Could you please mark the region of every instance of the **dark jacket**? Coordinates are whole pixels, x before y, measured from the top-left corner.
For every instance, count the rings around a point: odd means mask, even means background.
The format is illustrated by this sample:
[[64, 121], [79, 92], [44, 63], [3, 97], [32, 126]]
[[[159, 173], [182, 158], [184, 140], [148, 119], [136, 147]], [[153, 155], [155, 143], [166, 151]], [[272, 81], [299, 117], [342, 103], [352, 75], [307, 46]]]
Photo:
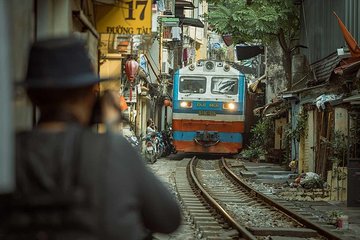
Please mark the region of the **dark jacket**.
[[78, 126], [72, 126], [64, 132], [52, 133], [39, 129], [21, 133], [16, 136], [17, 191], [27, 196], [41, 194], [45, 192], [71, 192], [71, 186], [76, 185], [76, 189], [81, 189], [81, 204], [70, 215], [71, 226], [79, 226], [80, 233], [75, 229], [59, 231], [57, 239], [71, 239], [72, 232], [80, 235], [72, 239], [89, 239], [86, 234], [100, 240], [124, 239], [129, 240], [136, 239], [143, 239], [149, 232], [169, 233], [177, 229], [181, 221], [180, 210], [176, 201], [169, 191], [154, 174], [149, 171], [138, 152], [122, 136], [108, 133], [104, 134], [97, 134], [89, 129], [85, 129]]

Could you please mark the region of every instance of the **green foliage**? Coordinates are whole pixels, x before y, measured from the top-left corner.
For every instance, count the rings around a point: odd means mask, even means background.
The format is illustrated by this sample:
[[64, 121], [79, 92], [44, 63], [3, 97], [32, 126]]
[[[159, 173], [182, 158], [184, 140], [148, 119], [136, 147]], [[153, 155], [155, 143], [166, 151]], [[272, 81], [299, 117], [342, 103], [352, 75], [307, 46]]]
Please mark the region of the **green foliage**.
[[258, 147], [250, 145], [249, 147], [241, 152], [241, 156], [246, 159], [258, 159], [260, 156], [265, 154], [266, 153], [264, 149], [262, 147]]
[[330, 160], [338, 164], [339, 163], [345, 160], [346, 153], [348, 148], [347, 140], [345, 135], [342, 131], [338, 130], [336, 130], [333, 135], [332, 140], [329, 142], [325, 142], [327, 143], [330, 150], [330, 154], [329, 159]]
[[270, 118], [265, 118], [263, 119], [262, 119], [250, 130], [251, 134], [251, 142], [249, 147], [242, 152], [242, 157], [249, 159], [256, 159], [260, 157], [261, 155], [265, 155], [266, 154], [266, 150], [269, 145], [270, 144], [273, 130], [273, 126], [272, 122]]
[[328, 220], [329, 223], [332, 224], [336, 224], [338, 218], [343, 215], [343, 212], [339, 210], [330, 210], [332, 211], [327, 211], [326, 213]]
[[277, 38], [280, 33], [283, 33], [286, 41], [287, 40], [289, 44], [291, 40], [295, 38], [298, 32], [299, 20], [299, 12], [292, 0], [253, 0], [249, 5], [247, 0], [212, 0], [207, 1], [214, 4], [215, 8], [208, 13], [208, 21], [210, 25], [217, 33], [224, 34], [231, 34], [241, 42], [249, 42], [260, 41], [266, 44]]
[[307, 137], [307, 128], [308, 116], [307, 112], [303, 111], [298, 115], [297, 124], [296, 126], [293, 130], [290, 126], [285, 132], [286, 136], [286, 138], [288, 141], [295, 140], [298, 142], [300, 142], [300, 138], [303, 137]]
[[271, 119], [269, 118], [263, 118], [250, 130], [251, 136], [251, 144], [256, 147], [262, 147], [267, 148], [270, 143], [273, 131], [273, 123]]
[[308, 116], [307, 112], [303, 111], [298, 115], [297, 123], [296, 127], [293, 129], [290, 122], [289, 124], [288, 124], [286, 129], [285, 132], [284, 146], [283, 146], [286, 151], [284, 158], [287, 161], [285, 162], [289, 162], [293, 159], [290, 159], [291, 149], [292, 145], [292, 141], [295, 141], [300, 142], [301, 137], [307, 138], [307, 130], [308, 126], [307, 124], [308, 120]]

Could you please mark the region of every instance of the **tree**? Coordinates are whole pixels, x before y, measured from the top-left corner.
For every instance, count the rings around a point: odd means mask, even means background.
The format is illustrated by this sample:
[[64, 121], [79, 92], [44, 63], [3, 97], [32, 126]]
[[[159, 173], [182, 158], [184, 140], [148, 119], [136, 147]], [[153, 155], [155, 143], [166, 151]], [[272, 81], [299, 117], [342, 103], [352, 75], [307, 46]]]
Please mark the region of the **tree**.
[[220, 34], [232, 34], [238, 43], [247, 42], [259, 42], [266, 45], [275, 40], [278, 41], [283, 51], [283, 64], [288, 84], [288, 90], [291, 90], [291, 54], [296, 45], [299, 31], [299, 10], [292, 0], [208, 0], [207, 2], [212, 3], [214, 7], [209, 11], [208, 20], [210, 27], [216, 32]]

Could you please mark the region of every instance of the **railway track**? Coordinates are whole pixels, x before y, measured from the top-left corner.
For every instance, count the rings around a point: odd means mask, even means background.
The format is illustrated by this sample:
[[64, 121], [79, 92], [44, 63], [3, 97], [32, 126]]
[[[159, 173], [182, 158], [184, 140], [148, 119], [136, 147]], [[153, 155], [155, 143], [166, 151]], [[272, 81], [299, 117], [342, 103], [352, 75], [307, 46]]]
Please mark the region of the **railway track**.
[[223, 157], [221, 160], [201, 160], [194, 157], [190, 160], [184, 161], [182, 166], [176, 172], [176, 184], [179, 197], [185, 209], [188, 220], [192, 222], [196, 229], [197, 239], [292, 239], [340, 239], [338, 236], [288, 208], [263, 194], [255, 190], [235, 174], [231, 170]]

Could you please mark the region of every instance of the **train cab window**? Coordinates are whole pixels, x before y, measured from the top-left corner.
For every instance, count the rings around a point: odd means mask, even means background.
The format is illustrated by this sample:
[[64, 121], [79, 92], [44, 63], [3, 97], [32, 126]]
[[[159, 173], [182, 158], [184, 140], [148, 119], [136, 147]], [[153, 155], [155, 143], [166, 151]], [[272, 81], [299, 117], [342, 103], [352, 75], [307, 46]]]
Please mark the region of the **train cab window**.
[[238, 81], [236, 78], [222, 77], [213, 77], [211, 81], [211, 92], [214, 94], [219, 94], [236, 95], [238, 92]]
[[179, 89], [180, 93], [194, 93], [201, 94], [205, 93], [206, 89], [206, 79], [204, 78], [181, 78], [180, 81]]

